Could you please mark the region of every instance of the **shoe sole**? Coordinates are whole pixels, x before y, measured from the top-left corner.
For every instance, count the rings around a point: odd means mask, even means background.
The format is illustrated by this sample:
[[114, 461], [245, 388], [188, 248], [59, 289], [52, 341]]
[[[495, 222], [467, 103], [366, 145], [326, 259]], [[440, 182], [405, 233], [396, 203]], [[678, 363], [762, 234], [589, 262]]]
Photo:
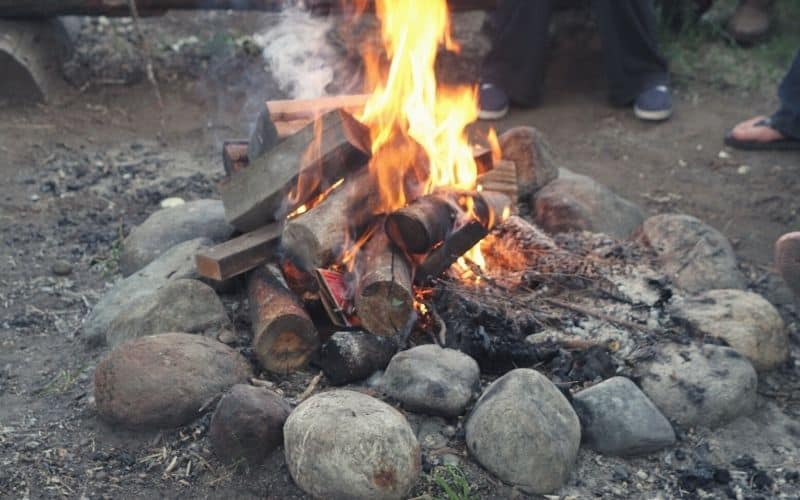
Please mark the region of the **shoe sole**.
[[671, 117], [672, 113], [672, 109], [667, 110], [655, 111], [649, 111], [643, 110], [637, 107], [634, 107], [634, 112], [636, 117], [642, 120], [647, 121], [662, 121], [666, 120]]
[[482, 120], [496, 120], [500, 119], [504, 117], [508, 114], [509, 108], [510, 107], [506, 107], [501, 110], [495, 111], [485, 110], [481, 109], [479, 112], [478, 118]]
[[775, 265], [776, 269], [796, 296], [800, 296], [800, 232], [792, 232], [784, 235], [777, 240], [775, 244]]

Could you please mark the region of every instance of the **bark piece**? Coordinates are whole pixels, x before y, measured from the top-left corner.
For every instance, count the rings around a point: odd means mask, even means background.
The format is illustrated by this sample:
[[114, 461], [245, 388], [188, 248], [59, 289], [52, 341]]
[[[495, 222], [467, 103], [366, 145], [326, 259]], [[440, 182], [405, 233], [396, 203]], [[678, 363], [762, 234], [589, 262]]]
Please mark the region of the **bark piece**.
[[262, 266], [254, 270], [250, 275], [248, 281], [248, 296], [250, 304], [250, 312], [253, 329], [253, 345], [260, 363], [266, 370], [277, 373], [287, 373], [295, 371], [303, 367], [319, 345], [318, 333], [313, 323], [299, 301], [288, 288], [278, 268], [274, 266]]

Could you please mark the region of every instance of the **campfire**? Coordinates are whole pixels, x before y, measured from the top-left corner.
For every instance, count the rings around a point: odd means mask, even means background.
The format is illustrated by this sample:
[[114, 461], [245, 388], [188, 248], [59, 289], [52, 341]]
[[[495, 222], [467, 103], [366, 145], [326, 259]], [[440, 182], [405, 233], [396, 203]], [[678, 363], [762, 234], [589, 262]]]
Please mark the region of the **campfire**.
[[[319, 345], [319, 321], [313, 322], [303, 303], [320, 301], [333, 325], [339, 328], [360, 328], [380, 337], [407, 336], [418, 322], [428, 321], [432, 306], [425, 303], [426, 287], [445, 274], [467, 283], [479, 281], [485, 264], [479, 243], [499, 224], [516, 211], [516, 165], [503, 159], [493, 129], [471, 144], [466, 130], [478, 117], [477, 93], [475, 86], [450, 86], [438, 81], [434, 68], [438, 50], [459, 50], [450, 35], [449, 14], [445, 0], [421, 3], [381, 0], [374, 7], [381, 24], [382, 53], [364, 48], [366, 94], [297, 101], [271, 101], [251, 141], [230, 141], [223, 146], [223, 161], [227, 175], [220, 187], [228, 221], [244, 234], [196, 256], [201, 275], [221, 282], [247, 272], [256, 350], [263, 365], [271, 371], [284, 372], [302, 367]], [[260, 156], [257, 145], [272, 133], [282, 139]]]

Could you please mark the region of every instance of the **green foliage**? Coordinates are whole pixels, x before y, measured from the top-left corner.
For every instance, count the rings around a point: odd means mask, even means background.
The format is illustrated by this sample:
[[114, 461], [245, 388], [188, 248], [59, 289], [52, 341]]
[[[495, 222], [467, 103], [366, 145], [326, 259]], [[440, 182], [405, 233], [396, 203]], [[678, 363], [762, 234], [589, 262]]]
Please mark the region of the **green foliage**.
[[771, 34], [765, 41], [752, 47], [740, 47], [726, 31], [727, 21], [736, 8], [737, 0], [717, 0], [713, 8], [697, 21], [686, 17], [676, 33], [664, 20], [659, 30], [663, 48], [670, 61], [672, 70], [678, 84], [684, 84], [689, 81], [700, 81], [725, 89], [753, 92], [768, 96], [774, 95], [777, 84], [787, 69], [800, 45], [800, 3], [796, 0], [777, 0], [773, 14], [774, 24]]
[[450, 465], [438, 466], [434, 471], [432, 478], [433, 483], [442, 491], [443, 496], [435, 498], [445, 500], [469, 500], [473, 499], [467, 478], [464, 472], [458, 467]]

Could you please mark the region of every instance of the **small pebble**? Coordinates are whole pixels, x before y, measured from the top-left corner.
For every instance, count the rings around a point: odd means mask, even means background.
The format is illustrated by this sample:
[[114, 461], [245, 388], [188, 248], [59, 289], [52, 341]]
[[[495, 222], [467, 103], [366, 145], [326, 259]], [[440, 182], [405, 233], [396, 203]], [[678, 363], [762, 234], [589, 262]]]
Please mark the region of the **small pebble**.
[[637, 478], [643, 481], [648, 479], [648, 475], [645, 471], [641, 470], [638, 470], [636, 474]]
[[65, 261], [61, 260], [57, 260], [52, 264], [51, 269], [54, 274], [58, 276], [66, 276], [72, 273], [73, 269], [71, 264]]
[[183, 205], [186, 203], [184, 199], [177, 197], [171, 197], [163, 199], [160, 203], [160, 208], [171, 208]]
[[721, 159], [726, 159], [730, 158], [730, 154], [723, 150], [718, 153], [718, 157]]
[[39, 196], [37, 194], [34, 194], [30, 196], [30, 200], [34, 202], [40, 201], [38, 200], [40, 199]]
[[441, 461], [443, 465], [457, 467], [461, 465], [461, 459], [456, 455], [447, 453], [441, 456]]
[[751, 172], [751, 167], [747, 165], [742, 165], [738, 167], [737, 172], [740, 175], [745, 175]]

